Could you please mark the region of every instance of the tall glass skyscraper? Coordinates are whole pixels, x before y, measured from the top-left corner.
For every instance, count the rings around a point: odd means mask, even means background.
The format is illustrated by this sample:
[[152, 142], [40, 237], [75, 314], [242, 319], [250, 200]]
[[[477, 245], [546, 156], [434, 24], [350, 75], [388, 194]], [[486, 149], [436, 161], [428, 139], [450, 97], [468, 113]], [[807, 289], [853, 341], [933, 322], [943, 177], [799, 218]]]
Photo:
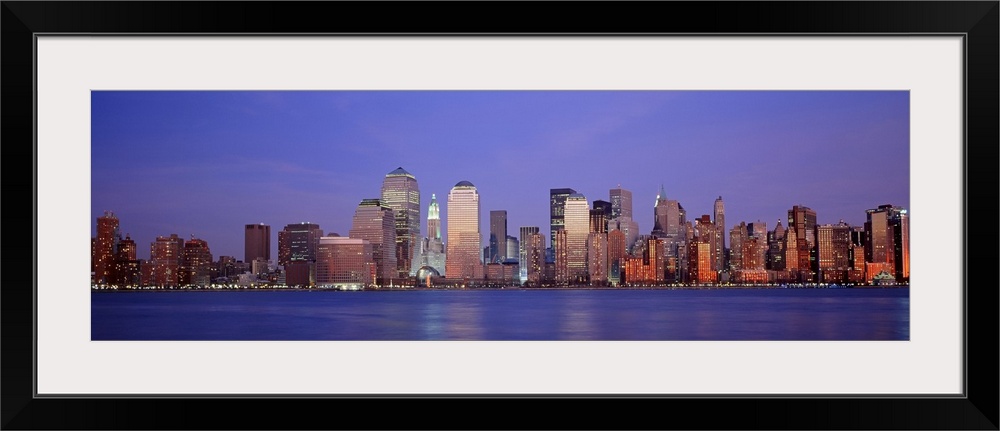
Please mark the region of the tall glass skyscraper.
[[520, 235], [519, 246], [519, 254], [518, 256], [521, 282], [523, 283], [527, 281], [528, 273], [528, 268], [530, 267], [529, 256], [529, 252], [532, 240], [531, 236], [540, 232], [539, 227], [535, 226], [522, 226], [519, 230]]
[[567, 256], [567, 265], [571, 282], [579, 281], [585, 278], [587, 274], [587, 239], [590, 229], [589, 203], [584, 195], [575, 193], [568, 196], [565, 202], [565, 211], [564, 215], [566, 236]]
[[727, 269], [725, 263], [725, 235], [726, 231], [725, 220], [725, 214], [724, 203], [720, 195], [714, 202], [713, 213], [713, 221], [715, 225], [717, 237], [716, 244], [716, 266], [720, 271], [724, 271]]
[[396, 227], [392, 210], [378, 199], [363, 199], [357, 208], [353, 219], [352, 228], [349, 233], [349, 238], [358, 238], [367, 240], [371, 243], [373, 256], [376, 268], [376, 277], [378, 284], [389, 284], [389, 279], [395, 278], [398, 274], [396, 257], [394, 250]]
[[478, 280], [483, 278], [483, 264], [480, 258], [481, 253], [480, 214], [480, 201], [478, 192], [475, 186], [469, 181], [461, 181], [454, 186], [448, 195], [447, 214], [447, 232], [446, 277], [454, 279], [468, 278]]
[[490, 212], [490, 226], [489, 249], [489, 253], [487, 262], [492, 263], [502, 263], [507, 257], [506, 249], [507, 225], [507, 210], [494, 210]]
[[555, 236], [556, 232], [563, 229], [564, 225], [564, 205], [566, 200], [569, 195], [576, 193], [576, 191], [570, 188], [557, 188], [555, 189], [550, 189], [550, 241], [554, 250], [556, 246]]
[[395, 228], [395, 251], [397, 266], [397, 278], [405, 278], [415, 274], [420, 265], [414, 267], [414, 258], [419, 252], [418, 245], [422, 237], [420, 233], [420, 197], [417, 182], [414, 176], [400, 167], [385, 175], [381, 191], [381, 201], [393, 211]]
[[620, 183], [617, 188], [610, 190], [611, 213], [609, 218], [613, 218], [626, 217], [632, 220], [632, 193], [628, 190], [622, 189]]

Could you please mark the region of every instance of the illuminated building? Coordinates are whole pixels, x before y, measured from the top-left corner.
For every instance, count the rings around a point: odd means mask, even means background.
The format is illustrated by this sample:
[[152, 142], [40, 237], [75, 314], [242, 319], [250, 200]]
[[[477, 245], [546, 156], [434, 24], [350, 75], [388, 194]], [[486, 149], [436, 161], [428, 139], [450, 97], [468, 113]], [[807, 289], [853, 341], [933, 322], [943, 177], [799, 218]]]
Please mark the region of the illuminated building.
[[245, 256], [244, 261], [249, 263], [259, 259], [266, 261], [270, 261], [270, 226], [261, 223], [257, 224], [249, 224], [245, 225]]
[[622, 260], [627, 257], [626, 248], [626, 241], [624, 233], [620, 230], [612, 230], [607, 234], [608, 242], [608, 280], [613, 285], [620, 283], [621, 269]]
[[711, 267], [711, 271], [719, 271], [722, 269], [718, 265], [720, 262], [716, 255], [718, 249], [717, 242], [721, 236], [716, 233], [717, 229], [711, 220], [710, 216], [706, 214], [695, 220], [695, 226], [696, 234], [701, 241], [709, 244], [709, 248]]
[[323, 235], [323, 230], [316, 224], [305, 222], [294, 224], [288, 224], [282, 230], [278, 232], [278, 263], [283, 266], [287, 266], [290, 262], [297, 261], [315, 261], [316, 246], [318, 247], [319, 240]]
[[[395, 246], [396, 224], [392, 209], [382, 203], [380, 199], [363, 199], [356, 210], [353, 219], [352, 227], [349, 232], [349, 237], [367, 240], [371, 244], [376, 270], [375, 275], [377, 285], [388, 285], [398, 274], [398, 268], [396, 260]], [[326, 237], [322, 237], [320, 244]]]
[[612, 206], [610, 202], [599, 200], [595, 200], [592, 204], [592, 208], [589, 213], [590, 217], [590, 223], [589, 228], [590, 232], [601, 232], [606, 233], [608, 230], [608, 221], [611, 217], [612, 210]]
[[174, 287], [178, 285], [180, 281], [180, 268], [183, 256], [184, 242], [177, 234], [172, 234], [168, 237], [158, 236], [151, 245], [151, 250], [150, 255], [153, 266], [152, 270], [151, 285], [159, 287]]
[[414, 259], [419, 251], [415, 249], [421, 240], [420, 227], [420, 196], [417, 181], [413, 175], [400, 167], [385, 175], [381, 191], [381, 202], [392, 210], [394, 215], [395, 235], [395, 258], [397, 269], [393, 277], [404, 278], [415, 274], [420, 265], [414, 265]]
[[633, 219], [632, 206], [632, 192], [621, 188], [620, 183], [617, 188], [611, 189], [609, 195], [610, 195], [611, 211], [609, 218], [611, 219], [623, 217], [629, 219]]
[[[546, 263], [545, 262], [545, 236], [539, 232], [536, 227], [534, 233], [528, 233], [525, 250], [525, 261], [521, 265], [522, 269], [526, 267], [525, 276], [525, 280], [530, 286], [537, 287], [541, 285], [543, 281]], [[524, 240], [521, 244], [525, 244]], [[524, 232], [524, 227], [521, 231]]]
[[720, 195], [715, 201], [713, 207], [713, 222], [715, 227], [716, 239], [714, 245], [715, 248], [716, 270], [721, 271], [727, 270], [725, 262], [725, 251], [726, 247], [725, 240], [725, 214], [724, 203]]
[[693, 284], [700, 284], [715, 283], [717, 279], [716, 271], [712, 270], [711, 243], [697, 240], [688, 244], [689, 258], [689, 281]]
[[180, 268], [180, 285], [186, 285], [207, 286], [211, 283], [210, 276], [213, 259], [207, 242], [196, 238], [192, 238], [184, 243], [183, 252], [182, 264]]
[[865, 261], [874, 264], [887, 264], [883, 266], [868, 265], [867, 268], [876, 268], [868, 271], [867, 279], [871, 280], [874, 275], [872, 271], [880, 272], [884, 271], [895, 277], [897, 281], [904, 281], [909, 279], [909, 232], [908, 211], [904, 208], [886, 204], [873, 209], [866, 210], [867, 218], [864, 227], [866, 240], [865, 245]]
[[326, 236], [320, 238], [317, 248], [315, 283], [319, 286], [327, 286], [350, 285], [370, 286], [376, 283], [377, 264], [374, 255], [372, 243], [366, 239], [359, 238]]
[[590, 285], [600, 286], [605, 285], [608, 280], [608, 243], [607, 234], [602, 232], [589, 232], [587, 240], [587, 257], [588, 261], [587, 268]]
[[480, 214], [480, 198], [476, 188], [470, 181], [461, 181], [454, 186], [448, 195], [447, 216], [447, 234], [446, 277], [452, 279], [466, 279], [479, 280], [483, 279], [483, 264], [480, 258], [481, 249]]
[[569, 285], [571, 278], [569, 264], [568, 242], [567, 233], [564, 229], [556, 230], [555, 237], [556, 244], [554, 244], [555, 254], [555, 281], [557, 285]]
[[565, 205], [564, 219], [565, 223], [567, 255], [567, 266], [572, 283], [585, 281], [587, 274], [587, 237], [590, 231], [589, 203], [584, 195], [575, 192], [566, 198]]
[[432, 194], [431, 202], [428, 207], [427, 230], [429, 236], [423, 239], [420, 249], [421, 251], [421, 267], [432, 267], [438, 276], [445, 276], [446, 257], [441, 235], [440, 209], [436, 199], [436, 195]]
[[486, 257], [486, 261], [490, 263], [500, 263], [507, 259], [506, 250], [507, 224], [507, 212], [504, 210], [494, 210], [490, 212], [490, 231], [488, 255]]
[[784, 252], [783, 245], [785, 230], [780, 219], [777, 221], [775, 229], [768, 234], [768, 244], [767, 265], [767, 269], [781, 271], [785, 269], [783, 257]]
[[105, 211], [103, 216], [97, 218], [96, 237], [92, 241], [92, 263], [91, 267], [93, 274], [92, 282], [99, 284], [109, 283], [111, 281], [118, 238], [119, 221], [113, 212]]
[[818, 269], [818, 263], [816, 259], [816, 232], [817, 216], [815, 211], [805, 206], [797, 205], [788, 211], [788, 230], [794, 230], [796, 233], [796, 239], [804, 241], [805, 246], [799, 245], [797, 253], [799, 257], [800, 261], [797, 266], [800, 271], [814, 271]]
[[828, 224], [817, 226], [817, 249], [819, 276], [821, 282], [845, 282], [847, 273], [851, 266], [850, 256], [851, 252], [851, 227], [841, 220], [836, 226]]
[[136, 245], [127, 233], [125, 239], [119, 239], [117, 250], [114, 260], [114, 265], [111, 284], [122, 286], [135, 286], [141, 284], [141, 263], [137, 260]]
[[550, 189], [550, 240], [554, 248], [556, 247], [555, 240], [555, 235], [558, 230], [562, 230], [564, 226], [564, 205], [566, 200], [569, 195], [576, 193], [576, 191], [570, 188], [558, 188], [554, 189]]
[[[529, 259], [529, 254], [531, 235], [541, 232], [538, 226], [521, 226], [519, 230], [520, 237], [518, 254], [520, 265], [520, 278], [522, 283], [528, 281]], [[544, 246], [542, 251], [544, 259]]]

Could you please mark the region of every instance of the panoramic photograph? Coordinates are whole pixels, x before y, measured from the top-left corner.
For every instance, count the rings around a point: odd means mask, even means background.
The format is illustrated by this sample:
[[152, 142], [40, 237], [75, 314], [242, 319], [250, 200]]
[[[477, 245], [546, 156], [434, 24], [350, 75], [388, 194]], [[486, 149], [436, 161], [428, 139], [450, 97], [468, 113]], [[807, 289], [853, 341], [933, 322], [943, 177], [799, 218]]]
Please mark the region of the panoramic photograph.
[[909, 341], [910, 95], [908, 91], [431, 91], [91, 91], [91, 341], [776, 341]]

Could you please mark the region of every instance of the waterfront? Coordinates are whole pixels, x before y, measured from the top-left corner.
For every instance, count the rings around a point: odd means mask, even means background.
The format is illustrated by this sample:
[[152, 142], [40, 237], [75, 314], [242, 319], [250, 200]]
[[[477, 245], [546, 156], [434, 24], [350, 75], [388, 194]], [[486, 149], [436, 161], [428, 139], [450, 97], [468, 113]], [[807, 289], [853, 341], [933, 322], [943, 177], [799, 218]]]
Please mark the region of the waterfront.
[[693, 340], [909, 340], [909, 288], [860, 288], [851, 289], [481, 289], [452, 290], [418, 289], [348, 292], [325, 290], [91, 292], [91, 340], [332, 340], [413, 341], [423, 340], [540, 341], [580, 340], [603, 341], [633, 340], [654, 341]]

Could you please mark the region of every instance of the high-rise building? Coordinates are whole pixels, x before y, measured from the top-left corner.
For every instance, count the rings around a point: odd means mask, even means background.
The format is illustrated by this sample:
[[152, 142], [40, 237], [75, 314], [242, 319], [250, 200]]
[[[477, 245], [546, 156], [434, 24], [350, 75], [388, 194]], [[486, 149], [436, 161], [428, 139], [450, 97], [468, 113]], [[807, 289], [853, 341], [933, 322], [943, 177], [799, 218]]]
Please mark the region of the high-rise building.
[[545, 236], [539, 232], [536, 226], [535, 231], [527, 235], [527, 244], [525, 251], [526, 260], [522, 261], [527, 263], [522, 263], [521, 267], [527, 267], [525, 282], [534, 287], [540, 286], [543, 281], [546, 264], [545, 259]]
[[709, 244], [710, 262], [710, 267], [712, 271], [719, 271], [722, 269], [716, 265], [720, 264], [716, 254], [718, 249], [717, 245], [720, 235], [717, 234], [717, 228], [711, 220], [710, 216], [706, 214], [696, 220], [695, 231], [700, 241]]
[[489, 249], [486, 261], [490, 263], [501, 263], [506, 260], [507, 214], [507, 210], [492, 210], [490, 213], [490, 226]]
[[193, 237], [184, 243], [182, 262], [180, 269], [180, 281], [181, 285], [194, 285], [203, 287], [209, 285], [211, 281], [210, 276], [213, 259], [207, 242]]
[[570, 188], [555, 188], [550, 190], [550, 240], [554, 249], [556, 248], [555, 234], [558, 230], [562, 230], [564, 226], [564, 205], [566, 200], [569, 195], [576, 193], [576, 191]]
[[555, 272], [554, 276], [556, 284], [565, 286], [570, 284], [570, 280], [569, 257], [567, 241], [567, 231], [563, 229], [555, 231], [555, 244], [552, 245], [555, 252]]
[[111, 281], [117, 247], [117, 243], [119, 236], [119, 219], [110, 211], [105, 211], [103, 216], [97, 218], [96, 237], [92, 241], [92, 267], [93, 277], [92, 282], [97, 284], [108, 283]]
[[565, 202], [564, 223], [564, 228], [567, 234], [566, 242], [567, 250], [567, 265], [571, 282], [585, 281], [587, 274], [587, 237], [590, 231], [589, 203], [584, 195], [575, 193], [567, 197]]
[[611, 213], [609, 217], [612, 219], [622, 217], [633, 219], [632, 206], [632, 192], [621, 188], [620, 184], [615, 188], [610, 190]]
[[818, 269], [816, 257], [816, 240], [815, 231], [817, 223], [817, 216], [815, 211], [805, 206], [797, 205], [788, 211], [788, 230], [795, 230], [797, 239], [805, 241], [805, 255], [803, 255], [801, 249], [799, 253], [799, 270], [804, 270], [815, 271]]
[[608, 221], [610, 220], [612, 211], [612, 206], [610, 202], [601, 200], [595, 200], [592, 204], [592, 208], [590, 211], [590, 231], [607, 233], [608, 229]]
[[395, 228], [395, 258], [397, 265], [397, 274], [393, 277], [404, 278], [415, 274], [420, 265], [414, 266], [414, 258], [419, 254], [418, 245], [422, 237], [420, 233], [420, 196], [417, 181], [413, 175], [400, 167], [385, 175], [381, 191], [381, 201], [393, 211]]
[[[531, 244], [531, 235], [541, 232], [538, 226], [523, 226], [518, 229], [520, 236], [518, 257], [520, 264], [520, 278], [522, 283], [527, 282], [528, 271], [530, 263], [529, 260], [529, 248]], [[544, 248], [543, 246], [542, 255], [544, 264]]]
[[441, 232], [440, 209], [438, 202], [436, 200], [436, 194], [432, 194], [432, 198], [428, 208], [427, 228], [428, 232], [428, 238], [441, 240]]
[[133, 286], [141, 284], [140, 269], [141, 263], [137, 258], [137, 251], [136, 244], [127, 233], [124, 239], [119, 238], [117, 250], [114, 261], [114, 267], [112, 273], [113, 284], [120, 286]]
[[621, 264], [623, 259], [627, 257], [626, 248], [626, 239], [622, 230], [612, 230], [607, 234], [608, 242], [608, 278], [612, 285], [616, 285], [620, 282]]
[[316, 246], [318, 247], [319, 240], [323, 235], [323, 230], [316, 224], [305, 222], [300, 223], [286, 225], [282, 230], [278, 232], [278, 239], [279, 245], [278, 250], [279, 258], [278, 263], [284, 266], [294, 261], [315, 261]]
[[768, 243], [767, 268], [772, 270], [781, 271], [785, 270], [784, 255], [784, 247], [783, 249], [785, 232], [781, 219], [778, 218], [775, 229], [768, 234]]
[[367, 239], [333, 236], [321, 237], [317, 248], [316, 271], [316, 284], [329, 286], [342, 285], [350, 285], [369, 286], [375, 283], [377, 267], [374, 256], [372, 244]]
[[481, 280], [484, 276], [483, 263], [480, 258], [482, 237], [480, 231], [480, 197], [475, 186], [470, 181], [460, 181], [451, 190], [448, 197], [447, 214], [447, 233], [446, 277], [454, 279], [464, 279]]
[[245, 257], [244, 262], [252, 262], [259, 259], [266, 261], [270, 261], [270, 226], [262, 223], [257, 224], [249, 224], [245, 225]]
[[363, 199], [357, 208], [353, 220], [352, 227], [348, 234], [350, 238], [364, 239], [370, 242], [376, 267], [376, 284], [390, 284], [392, 279], [398, 277], [398, 270], [394, 245], [395, 245], [396, 225], [392, 209], [382, 203], [380, 199]]
[[846, 281], [846, 275], [851, 265], [850, 261], [851, 247], [851, 227], [842, 220], [836, 225], [827, 224], [817, 226], [817, 256], [820, 281], [825, 282], [837, 282]]
[[178, 285], [180, 281], [180, 269], [183, 257], [184, 243], [183, 239], [176, 234], [171, 234], [169, 237], [159, 236], [151, 243], [150, 259], [152, 263], [150, 282], [151, 285], [159, 287], [173, 287]]
[[431, 267], [440, 276], [445, 276], [446, 257], [441, 235], [441, 225], [439, 204], [436, 200], [436, 195], [432, 193], [432, 198], [428, 208], [427, 229], [428, 237], [424, 238], [420, 247], [421, 253], [421, 258], [420, 267]]
[[590, 284], [596, 286], [602, 286], [607, 283], [609, 274], [608, 255], [608, 242], [607, 233], [601, 232], [589, 232], [587, 239], [587, 268]]
[[[909, 277], [909, 232], [908, 211], [901, 207], [885, 204], [873, 209], [866, 210], [867, 220], [864, 225], [865, 239], [865, 261], [872, 264], [883, 264], [888, 268], [885, 272], [889, 272], [899, 281], [907, 281]], [[873, 274], [868, 274], [868, 278], [872, 278]]]
[[715, 251], [716, 267], [721, 271], [726, 271], [725, 252], [726, 247], [725, 240], [725, 232], [726, 232], [724, 203], [720, 195], [714, 202], [713, 211], [713, 222], [716, 228], [716, 233], [717, 237], [715, 245]]

